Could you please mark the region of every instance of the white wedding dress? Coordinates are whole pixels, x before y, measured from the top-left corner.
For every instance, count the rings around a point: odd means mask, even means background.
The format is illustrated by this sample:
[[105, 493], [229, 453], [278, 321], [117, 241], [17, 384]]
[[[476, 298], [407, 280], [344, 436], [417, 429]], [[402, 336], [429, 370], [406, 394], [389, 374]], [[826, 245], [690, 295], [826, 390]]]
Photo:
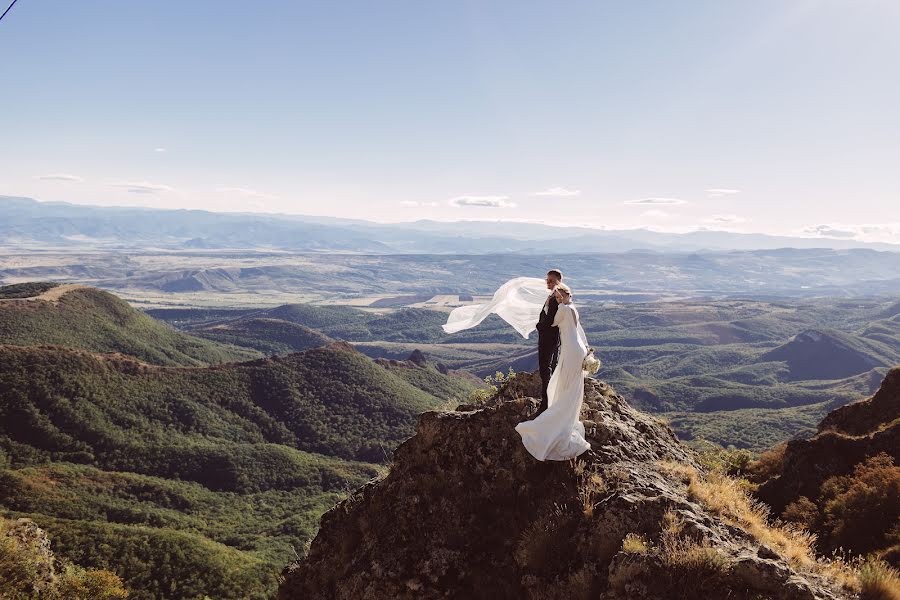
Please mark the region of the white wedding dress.
[[537, 460], [568, 460], [578, 456], [591, 447], [585, 439], [585, 429], [579, 418], [584, 394], [584, 375], [582, 363], [587, 351], [587, 342], [577, 311], [573, 305], [560, 304], [553, 323], [560, 331], [560, 349], [558, 363], [548, 384], [548, 408], [535, 419], [520, 423], [515, 427], [522, 437], [524, 446]]
[[[533, 420], [523, 422], [516, 426], [526, 448], [538, 460], [567, 460], [578, 456], [591, 446], [584, 438], [585, 430], [579, 418], [584, 392], [584, 375], [582, 363], [587, 351], [586, 337], [575, 306], [560, 304], [554, 322], [560, 331], [560, 352], [557, 366], [548, 385], [548, 409]], [[491, 314], [499, 315], [526, 339], [533, 330], [549, 293], [544, 279], [519, 277], [502, 284], [488, 303], [457, 307], [451, 312], [443, 328], [446, 333], [453, 333], [476, 326]]]

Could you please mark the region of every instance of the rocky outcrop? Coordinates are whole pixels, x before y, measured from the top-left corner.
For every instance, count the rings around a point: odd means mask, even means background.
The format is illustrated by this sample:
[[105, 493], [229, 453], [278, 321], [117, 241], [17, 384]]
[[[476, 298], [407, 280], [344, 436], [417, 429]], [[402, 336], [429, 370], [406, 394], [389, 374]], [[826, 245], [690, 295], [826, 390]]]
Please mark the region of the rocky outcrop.
[[49, 593], [57, 577], [57, 561], [51, 549], [51, 542], [46, 533], [29, 518], [7, 519], [0, 517], [0, 540], [3, 552], [3, 571], [0, 575], [4, 579], [0, 584], [0, 588], [5, 592], [20, 591], [23, 597], [40, 597]]
[[818, 427], [819, 431], [834, 431], [856, 436], [869, 435], [885, 427], [894, 421], [900, 418], [900, 368], [894, 368], [887, 374], [877, 392], [870, 398], [848, 404], [829, 413], [821, 422]]
[[398, 448], [387, 476], [369, 482], [322, 517], [321, 528], [305, 558], [285, 568], [278, 600], [323, 599], [488, 598], [492, 600], [539, 598], [652, 599], [675, 598], [843, 598], [842, 592], [812, 574], [797, 572], [779, 552], [765, 546], [741, 528], [726, 522], [689, 496], [686, 473], [695, 472], [694, 457], [665, 424], [632, 408], [602, 382], [587, 378], [582, 418], [592, 449], [573, 462], [539, 462], [526, 452], [514, 426], [535, 414], [540, 384], [534, 375], [520, 374], [484, 405], [460, 407], [456, 412], [427, 412], [420, 416], [417, 433]]
[[894, 368], [887, 375], [875, 395], [870, 398], [841, 407], [827, 415], [819, 424], [817, 434], [808, 440], [799, 439], [788, 442], [775, 475], [762, 483], [756, 495], [778, 514], [789, 504], [802, 496], [815, 501], [824, 482], [834, 476], [846, 475], [868, 458], [884, 452], [892, 456], [896, 464], [900, 464], [900, 368]]

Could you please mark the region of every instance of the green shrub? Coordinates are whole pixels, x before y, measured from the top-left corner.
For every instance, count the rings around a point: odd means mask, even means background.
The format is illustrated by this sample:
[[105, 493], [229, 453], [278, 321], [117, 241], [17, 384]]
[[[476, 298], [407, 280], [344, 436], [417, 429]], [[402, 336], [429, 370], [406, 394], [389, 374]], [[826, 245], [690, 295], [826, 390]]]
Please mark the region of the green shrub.
[[502, 386], [512, 380], [516, 377], [516, 373], [511, 366], [506, 374], [498, 370], [492, 377], [491, 375], [484, 377], [485, 387], [472, 391], [469, 396], [468, 401], [469, 404], [478, 405], [483, 404], [495, 395]]

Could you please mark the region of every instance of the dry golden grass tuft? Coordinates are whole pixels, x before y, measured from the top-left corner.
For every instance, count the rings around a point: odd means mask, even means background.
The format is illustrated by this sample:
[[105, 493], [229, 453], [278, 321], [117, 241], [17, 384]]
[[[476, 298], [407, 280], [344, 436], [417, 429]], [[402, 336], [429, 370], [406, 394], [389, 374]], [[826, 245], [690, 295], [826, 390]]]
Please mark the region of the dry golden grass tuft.
[[692, 466], [679, 462], [668, 460], [657, 461], [656, 465], [659, 471], [669, 477], [680, 481], [683, 483], [688, 484], [698, 476], [697, 470]]
[[584, 461], [576, 461], [573, 466], [577, 479], [578, 492], [583, 514], [588, 519], [592, 518], [594, 514], [594, 510], [599, 497], [608, 491], [608, 486], [605, 480], [598, 473], [586, 471]]
[[813, 549], [815, 537], [800, 528], [784, 524], [770, 525], [768, 521], [768, 509], [763, 505], [749, 496], [746, 485], [740, 481], [718, 473], [710, 473], [705, 478], [695, 477], [688, 486], [689, 497], [700, 502], [709, 510], [732, 524], [740, 527], [749, 533], [758, 541], [776, 550], [794, 566], [809, 569], [816, 565]]
[[861, 566], [858, 573], [858, 577], [861, 600], [900, 600], [900, 572], [883, 561], [877, 560], [870, 560]]
[[622, 542], [621, 550], [626, 553], [631, 554], [647, 554], [649, 551], [649, 547], [647, 541], [640, 535], [634, 533], [630, 533], [625, 536]]
[[705, 541], [698, 541], [683, 534], [683, 521], [673, 511], [668, 511], [664, 514], [658, 550], [660, 558], [675, 579], [688, 580], [694, 578], [705, 579], [728, 571], [729, 567], [727, 559], [715, 548]]

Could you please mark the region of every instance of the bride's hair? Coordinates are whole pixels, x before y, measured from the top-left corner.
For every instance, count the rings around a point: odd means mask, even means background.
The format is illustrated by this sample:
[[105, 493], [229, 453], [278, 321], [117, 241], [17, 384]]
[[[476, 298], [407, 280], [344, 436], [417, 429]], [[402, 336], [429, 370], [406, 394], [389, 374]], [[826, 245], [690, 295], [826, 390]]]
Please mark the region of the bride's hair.
[[572, 294], [571, 288], [567, 285], [561, 282], [555, 286], [554, 291], [559, 290], [561, 290], [571, 296]]

